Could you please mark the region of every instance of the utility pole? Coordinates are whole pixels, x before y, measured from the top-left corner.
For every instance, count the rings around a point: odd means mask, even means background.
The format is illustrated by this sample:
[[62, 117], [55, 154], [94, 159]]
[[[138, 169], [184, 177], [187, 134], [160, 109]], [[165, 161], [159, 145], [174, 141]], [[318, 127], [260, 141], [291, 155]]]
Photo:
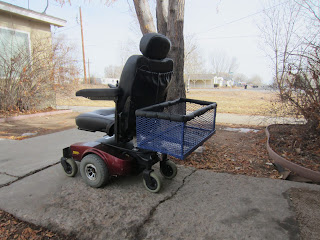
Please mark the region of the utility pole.
[[91, 84], [90, 73], [90, 62], [88, 57], [88, 80], [89, 84]]
[[80, 18], [81, 32], [82, 46], [83, 60], [84, 76], [84, 80], [85, 84], [87, 84], [86, 69], [85, 55], [84, 46], [83, 28], [82, 22], [82, 18], [81, 7], [79, 7], [80, 14]]

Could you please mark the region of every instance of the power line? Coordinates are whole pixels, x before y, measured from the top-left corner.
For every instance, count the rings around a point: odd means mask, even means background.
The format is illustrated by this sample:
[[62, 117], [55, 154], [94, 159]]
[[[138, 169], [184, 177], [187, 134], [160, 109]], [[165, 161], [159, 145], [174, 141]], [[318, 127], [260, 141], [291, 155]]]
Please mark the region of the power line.
[[50, 5], [52, 5], [60, 7], [62, 6], [54, 1], [50, 1]]
[[69, 2], [67, 1], [61, 5], [61, 4], [58, 3], [53, 0], [50, 0], [50, 5], [51, 5], [62, 8], [63, 7], [68, 4], [69, 4], [68, 7], [75, 9], [79, 10], [78, 9], [80, 5], [79, 5], [75, 3], [70, 4], [72, 3], [71, 2], [67, 3]]
[[235, 23], [251, 17], [259, 14], [267, 10], [270, 10], [271, 9], [279, 6], [285, 4], [291, 0], [288, 0], [288, 1], [275, 5], [269, 8], [265, 9], [259, 11], [248, 15], [231, 21], [220, 25], [216, 26], [204, 31], [196, 33], [197, 34], [205, 33], [216, 29], [219, 28]]
[[200, 40], [205, 39], [227, 39], [242, 38], [246, 38], [257, 37], [260, 35], [246, 35], [242, 36], [229, 36], [219, 37], [215, 37], [209, 38], [211, 37], [205, 38], [196, 38]]

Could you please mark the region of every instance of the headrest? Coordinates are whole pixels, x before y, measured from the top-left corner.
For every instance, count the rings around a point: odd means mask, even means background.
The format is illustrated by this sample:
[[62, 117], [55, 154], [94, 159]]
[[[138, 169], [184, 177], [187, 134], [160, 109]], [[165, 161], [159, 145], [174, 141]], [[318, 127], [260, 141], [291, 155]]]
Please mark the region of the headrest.
[[141, 38], [140, 45], [140, 50], [143, 55], [148, 58], [160, 60], [166, 58], [168, 53], [169, 52], [171, 47], [171, 43], [169, 39], [165, 36], [161, 34], [155, 33], [147, 33]]

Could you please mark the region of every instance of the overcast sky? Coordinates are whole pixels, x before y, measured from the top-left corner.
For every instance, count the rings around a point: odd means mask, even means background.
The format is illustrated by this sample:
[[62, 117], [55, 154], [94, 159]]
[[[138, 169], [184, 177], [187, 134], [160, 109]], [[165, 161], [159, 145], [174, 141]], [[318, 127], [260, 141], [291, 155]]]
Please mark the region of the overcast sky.
[[[210, 64], [212, 55], [216, 52], [222, 52], [231, 57], [236, 57], [239, 63], [239, 67], [237, 72], [245, 74], [250, 77], [256, 74], [261, 76], [265, 83], [271, 83], [272, 71], [269, 66], [269, 62], [260, 46], [259, 31], [256, 24], [259, 21], [263, 7], [262, 1], [256, 0], [186, 0], [185, 7], [185, 16], [184, 35], [193, 35], [196, 40], [198, 47], [205, 62], [204, 63], [207, 69], [212, 70]], [[80, 1], [76, 0], [72, 0], [72, 5], [66, 4], [62, 7], [55, 1], [49, 0], [49, 6], [47, 10], [47, 14], [67, 20], [66, 27], [52, 30], [55, 35], [64, 34], [70, 43], [75, 44], [78, 50], [79, 62], [82, 58], [81, 47], [81, 37], [79, 19], [79, 5], [82, 9], [82, 13], [84, 32], [86, 59], [90, 58], [90, 73], [103, 78], [104, 68], [108, 65], [120, 65], [123, 60], [123, 49], [127, 47], [129, 43], [133, 44], [132, 53], [137, 53], [139, 40], [142, 36], [133, 11], [130, 7], [126, 0], [119, 0], [111, 6], [104, 5], [102, 0]], [[46, 1], [42, 0], [29, 0], [29, 9], [36, 11], [43, 12], [46, 6]], [[26, 8], [28, 8], [28, 0], [6, 0], [6, 2]]]

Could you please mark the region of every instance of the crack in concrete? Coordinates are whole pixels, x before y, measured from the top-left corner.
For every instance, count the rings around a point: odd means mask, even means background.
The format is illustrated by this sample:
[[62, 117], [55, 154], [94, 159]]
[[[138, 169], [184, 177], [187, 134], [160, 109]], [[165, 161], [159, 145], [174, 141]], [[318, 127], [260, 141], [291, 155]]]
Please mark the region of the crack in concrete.
[[144, 226], [151, 220], [154, 215], [154, 214], [159, 206], [163, 203], [173, 198], [185, 184], [186, 179], [188, 178], [197, 171], [197, 169], [193, 169], [191, 173], [184, 177], [182, 183], [171, 195], [166, 197], [160, 201], [154, 206], [152, 208], [149, 212], [149, 213], [146, 217], [142, 222], [142, 223], [138, 225], [135, 229], [135, 233], [131, 239], [133, 240], [140, 239], [141, 239], [141, 231]]
[[18, 178], [19, 177], [11, 174], [9, 174], [5, 172], [0, 172], [0, 174], [6, 175], [12, 177]]
[[[60, 163], [60, 161], [57, 162], [52, 164], [39, 169], [37, 169], [26, 174], [22, 176], [15, 176], [4, 173], [5, 174], [9, 176], [15, 177], [18, 178], [14, 180], [7, 183], [3, 184], [0, 185], [0, 188], [11, 185], [12, 184], [24, 178], [32, 175], [44, 170], [48, 168], [56, 165]], [[3, 173], [1, 172], [0, 172], [1, 175]]]

